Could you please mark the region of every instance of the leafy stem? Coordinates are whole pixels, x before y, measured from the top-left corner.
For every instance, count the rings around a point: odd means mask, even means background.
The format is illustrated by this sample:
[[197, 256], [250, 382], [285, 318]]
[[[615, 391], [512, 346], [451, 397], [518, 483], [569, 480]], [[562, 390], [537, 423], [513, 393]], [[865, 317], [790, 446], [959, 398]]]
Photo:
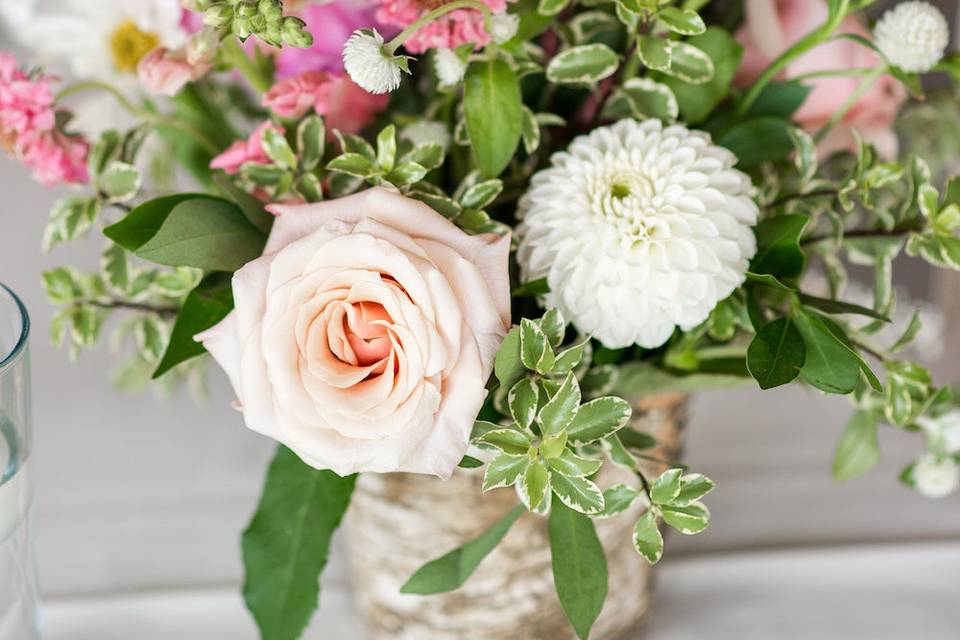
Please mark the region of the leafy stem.
[[87, 306], [91, 306], [103, 309], [124, 309], [149, 313], [154, 313], [166, 318], [174, 318], [179, 312], [179, 307], [169, 306], [154, 305], [146, 303], [141, 303], [115, 298], [109, 299], [98, 299], [78, 300], [72, 303], [74, 307]]
[[766, 209], [774, 209], [787, 203], [795, 200], [810, 199], [822, 197], [836, 197], [839, 193], [837, 189], [822, 189], [814, 191], [796, 193], [783, 196], [763, 206]]
[[[857, 229], [845, 231], [843, 235], [844, 238], [858, 238], [862, 239], [885, 238], [895, 238], [920, 230], [915, 226], [901, 227], [888, 230], [878, 229]], [[801, 240], [800, 244], [803, 246], [817, 244], [821, 242], [833, 239], [836, 235], [831, 233], [820, 235], [810, 236]]]

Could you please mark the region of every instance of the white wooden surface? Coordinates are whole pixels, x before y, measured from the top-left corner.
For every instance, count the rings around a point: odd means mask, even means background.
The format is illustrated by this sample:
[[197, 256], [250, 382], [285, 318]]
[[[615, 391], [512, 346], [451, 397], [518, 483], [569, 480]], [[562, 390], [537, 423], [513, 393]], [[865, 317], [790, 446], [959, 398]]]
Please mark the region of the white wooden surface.
[[[74, 367], [46, 341], [51, 310], [41, 295], [39, 270], [67, 262], [95, 269], [99, 239], [42, 256], [38, 248], [48, 206], [57, 194], [30, 182], [20, 168], [0, 157], [0, 279], [20, 292], [34, 317], [33, 357], [38, 495], [36, 511], [37, 549], [50, 638], [252, 638], [252, 626], [234, 596], [241, 578], [237, 538], [254, 505], [272, 444], [245, 429], [229, 406], [230, 394], [222, 377], [214, 377], [212, 406], [198, 409], [185, 397], [159, 403], [146, 396], [116, 396], [106, 377], [112, 360], [104, 350], [84, 355]], [[688, 460], [720, 485], [710, 500], [714, 524], [702, 537], [669, 539], [654, 637], [770, 637], [957, 637], [959, 588], [957, 547], [935, 542], [960, 540], [958, 498], [930, 503], [896, 485], [895, 474], [919, 449], [917, 439], [887, 430], [883, 435], [884, 461], [876, 471], [843, 486], [834, 486], [828, 475], [832, 450], [849, 410], [845, 399], [826, 399], [798, 387], [766, 394], [749, 389], [700, 396], [695, 406]], [[326, 638], [355, 638], [345, 590], [346, 570], [336, 556], [316, 628], [344, 630]]]

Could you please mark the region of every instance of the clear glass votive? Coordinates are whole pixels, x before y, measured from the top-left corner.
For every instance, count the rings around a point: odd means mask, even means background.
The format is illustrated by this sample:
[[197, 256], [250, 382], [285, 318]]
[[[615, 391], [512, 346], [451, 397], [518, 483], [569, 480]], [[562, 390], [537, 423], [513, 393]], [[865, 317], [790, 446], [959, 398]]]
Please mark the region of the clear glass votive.
[[30, 464], [32, 437], [29, 357], [28, 353], [29, 317], [22, 303], [12, 291], [0, 283], [0, 640], [34, 640], [39, 638], [37, 627], [37, 596], [34, 563], [30, 536], [32, 492]]

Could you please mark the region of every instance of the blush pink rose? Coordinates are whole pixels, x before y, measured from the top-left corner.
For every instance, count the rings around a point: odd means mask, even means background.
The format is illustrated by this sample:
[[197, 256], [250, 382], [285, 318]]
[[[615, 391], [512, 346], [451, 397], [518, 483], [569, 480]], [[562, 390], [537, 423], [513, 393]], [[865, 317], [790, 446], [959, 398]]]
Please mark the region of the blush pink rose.
[[485, 388], [497, 350], [511, 321], [508, 270], [509, 236], [468, 235], [423, 203], [377, 187], [349, 197], [306, 205], [271, 205], [276, 218], [263, 256], [242, 267], [233, 277], [235, 308], [222, 322], [197, 337], [228, 374], [249, 428], [287, 445], [309, 465], [344, 475], [360, 471], [425, 473], [448, 478], [466, 451], [472, 426], [485, 398]]
[[173, 50], [162, 47], [158, 47], [142, 58], [138, 65], [138, 76], [141, 83], [148, 91], [161, 95], [172, 96], [178, 93], [188, 82], [195, 81], [207, 74], [212, 67], [207, 63], [191, 64], [187, 59], [186, 53], [183, 49]]
[[389, 95], [373, 95], [360, 88], [347, 75], [320, 71], [310, 71], [279, 82], [266, 93], [262, 104], [281, 117], [298, 118], [313, 110], [318, 114], [324, 116], [329, 130], [337, 129], [344, 133], [354, 134], [361, 130], [374, 119], [376, 115], [386, 107], [389, 101]]
[[230, 174], [237, 173], [245, 163], [268, 164], [272, 162], [263, 149], [262, 143], [264, 132], [268, 129], [273, 129], [281, 133], [285, 131], [281, 128], [276, 126], [268, 120], [257, 127], [247, 140], [239, 140], [230, 145], [224, 152], [213, 158], [210, 164], [210, 169], [221, 169]]
[[[735, 78], [737, 85], [744, 86], [751, 84], [776, 57], [826, 20], [827, 8], [824, 2], [805, 0], [745, 0], [746, 22], [736, 37], [745, 48], [744, 58]], [[855, 148], [854, 130], [868, 142], [875, 145], [882, 156], [893, 159], [897, 153], [899, 144], [892, 126], [899, 108], [907, 95], [898, 81], [887, 74], [881, 78], [856, 104], [821, 143], [818, 149], [822, 157], [836, 151]], [[880, 63], [878, 55], [867, 47], [848, 39], [839, 39], [821, 45], [799, 57], [786, 67], [782, 78], [790, 79], [812, 71], [839, 70], [874, 66]], [[856, 90], [862, 79], [858, 77], [827, 76], [803, 80], [812, 90], [793, 118], [808, 131], [818, 131]], [[856, 18], [847, 17], [838, 32], [854, 34], [869, 38], [870, 34]]]

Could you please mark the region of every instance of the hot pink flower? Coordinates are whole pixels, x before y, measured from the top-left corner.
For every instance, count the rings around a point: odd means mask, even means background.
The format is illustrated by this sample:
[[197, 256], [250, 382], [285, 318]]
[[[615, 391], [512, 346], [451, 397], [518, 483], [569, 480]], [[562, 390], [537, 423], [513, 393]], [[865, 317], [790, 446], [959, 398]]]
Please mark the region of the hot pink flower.
[[7, 53], [0, 52], [0, 139], [14, 156], [33, 169], [35, 178], [48, 185], [64, 182], [72, 183], [88, 181], [86, 162], [89, 145], [83, 138], [66, 134], [58, 129], [53, 93], [50, 84], [51, 78], [41, 75], [29, 76], [20, 69], [16, 58]]
[[[745, 57], [734, 81], [741, 86], [751, 84], [773, 59], [827, 19], [826, 3], [804, 0], [746, 0], [746, 24], [736, 36], [745, 48]], [[892, 76], [884, 76], [865, 94], [821, 143], [818, 149], [821, 156], [854, 147], [853, 131], [857, 131], [868, 142], [875, 145], [882, 156], [891, 158], [897, 155], [898, 143], [892, 126], [899, 107], [907, 95], [901, 85]], [[788, 80], [811, 71], [840, 70], [874, 66], [880, 62], [876, 53], [861, 44], [844, 39], [825, 43], [799, 57], [786, 67], [783, 77]], [[818, 131], [855, 91], [862, 80], [857, 77], [830, 76], [805, 79], [804, 83], [813, 89], [794, 117], [797, 122], [810, 131]], [[869, 32], [852, 16], [841, 24], [840, 32], [869, 37]]]
[[138, 75], [141, 83], [148, 91], [162, 95], [172, 96], [179, 92], [188, 82], [194, 81], [200, 78], [210, 71], [211, 65], [203, 63], [193, 65], [188, 62], [184, 49], [171, 50], [164, 47], [158, 47], [142, 58], [138, 65]]
[[312, 109], [318, 114], [324, 116], [329, 130], [338, 129], [345, 133], [357, 133], [385, 108], [389, 100], [388, 95], [372, 95], [360, 88], [347, 75], [316, 71], [310, 71], [277, 83], [264, 97], [263, 104], [282, 117], [300, 118]]
[[210, 164], [210, 169], [221, 169], [230, 174], [237, 173], [245, 163], [269, 164], [271, 161], [262, 148], [263, 133], [268, 129], [273, 129], [282, 133], [283, 129], [275, 126], [271, 121], [265, 121], [253, 132], [247, 140], [236, 141], [223, 152], [214, 158]]
[[[411, 53], [421, 53], [432, 48], [454, 48], [466, 43], [475, 43], [479, 48], [489, 43], [490, 39], [483, 26], [483, 15], [479, 11], [464, 9], [451, 12], [423, 27], [404, 43], [404, 47]], [[431, 1], [413, 0], [378, 0], [379, 6], [376, 15], [377, 19], [386, 24], [406, 27], [431, 9], [442, 4]], [[506, 0], [483, 0], [493, 13], [500, 13], [506, 10], [507, 5]]]

